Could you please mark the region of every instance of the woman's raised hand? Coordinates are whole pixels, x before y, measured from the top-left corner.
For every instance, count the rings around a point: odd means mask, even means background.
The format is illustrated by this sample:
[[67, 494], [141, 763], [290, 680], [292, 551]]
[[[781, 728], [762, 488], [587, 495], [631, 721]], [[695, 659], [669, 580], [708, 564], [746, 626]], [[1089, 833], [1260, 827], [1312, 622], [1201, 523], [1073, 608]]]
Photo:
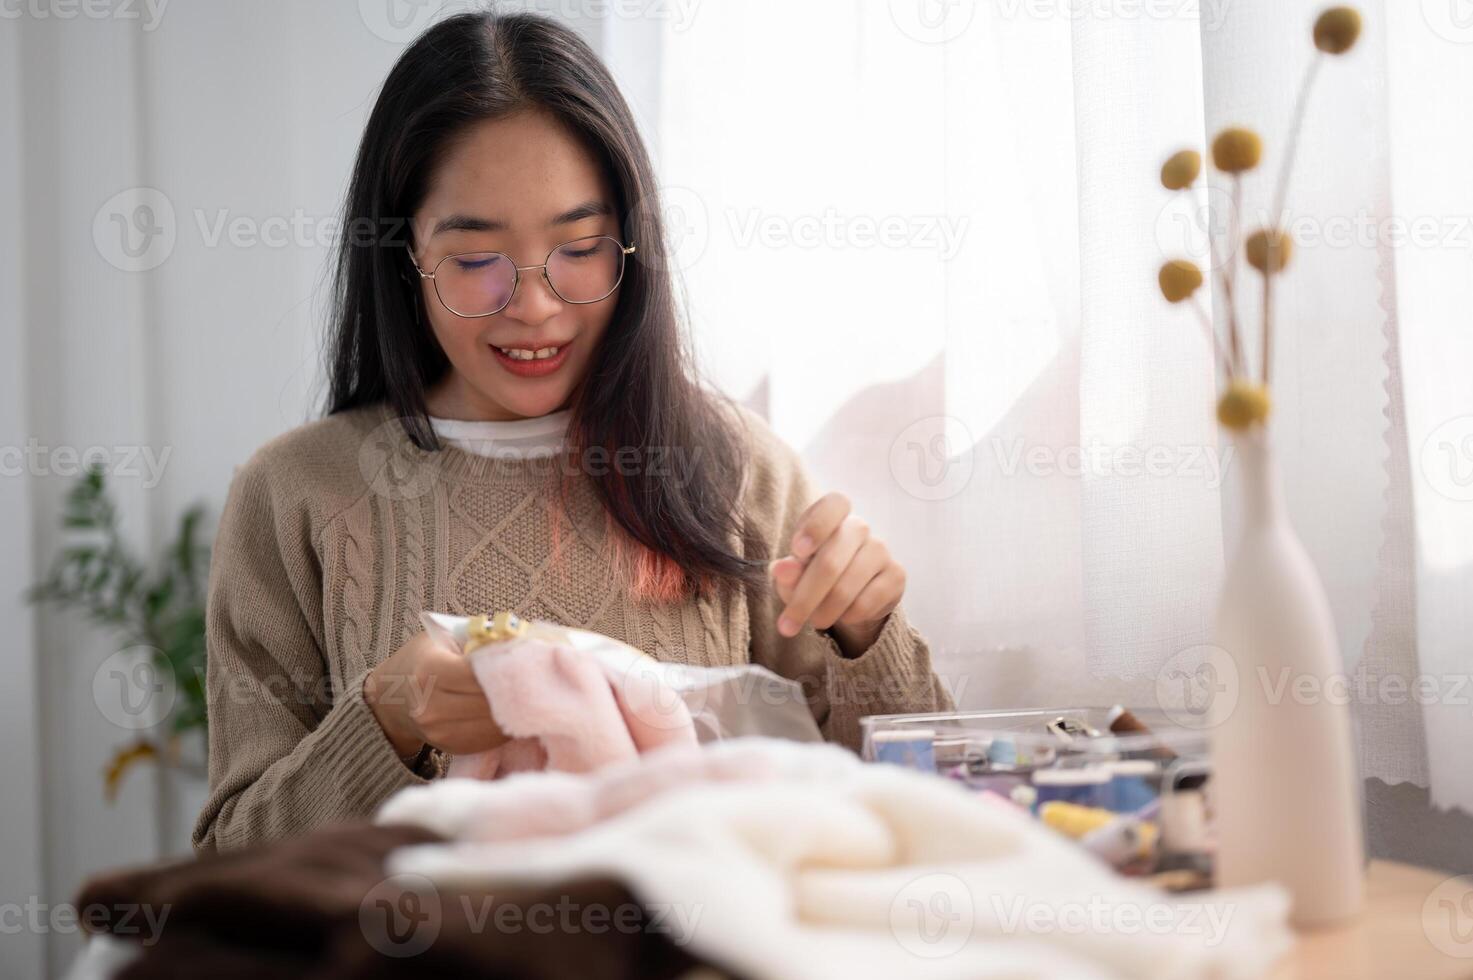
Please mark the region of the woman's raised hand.
[[780, 634], [791, 637], [799, 632], [806, 621], [817, 629], [832, 629], [846, 656], [858, 656], [873, 644], [904, 594], [906, 574], [882, 540], [872, 535], [867, 524], [851, 512], [851, 503], [842, 493], [829, 493], [812, 504], [799, 518], [789, 548], [789, 554], [773, 561], [769, 569], [777, 593], [786, 605], [777, 623]]

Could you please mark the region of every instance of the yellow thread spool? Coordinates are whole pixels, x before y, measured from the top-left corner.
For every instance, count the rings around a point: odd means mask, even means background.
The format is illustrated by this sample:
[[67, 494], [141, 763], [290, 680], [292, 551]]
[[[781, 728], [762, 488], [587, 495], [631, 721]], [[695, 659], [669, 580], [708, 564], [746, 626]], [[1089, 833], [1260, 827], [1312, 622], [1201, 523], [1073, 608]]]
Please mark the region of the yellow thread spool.
[[1072, 838], [1078, 839], [1113, 820], [1118, 814], [1103, 808], [1086, 806], [1057, 800], [1046, 802], [1040, 807], [1039, 815], [1044, 824]]

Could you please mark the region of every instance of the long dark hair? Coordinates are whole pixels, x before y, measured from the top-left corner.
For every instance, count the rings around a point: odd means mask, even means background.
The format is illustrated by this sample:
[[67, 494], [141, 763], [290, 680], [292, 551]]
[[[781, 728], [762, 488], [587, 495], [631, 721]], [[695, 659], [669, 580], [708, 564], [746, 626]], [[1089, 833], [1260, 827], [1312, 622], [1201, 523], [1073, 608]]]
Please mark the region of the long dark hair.
[[[422, 203], [432, 171], [448, 143], [470, 124], [533, 107], [551, 113], [578, 135], [605, 168], [625, 220], [625, 238], [638, 246], [621, 285], [614, 314], [575, 398], [567, 438], [572, 452], [598, 446], [611, 453], [623, 448], [698, 455], [680, 483], [638, 467], [605, 466], [587, 474], [613, 523], [638, 593], [669, 599], [720, 582], [756, 582], [763, 563], [734, 552], [731, 541], [742, 532], [738, 496], [744, 462], [738, 435], [718, 404], [720, 396], [699, 384], [679, 322], [654, 172], [628, 106], [598, 56], [572, 31], [541, 15], [460, 13], [431, 26], [402, 54], [385, 81], [363, 134], [350, 185], [336, 275], [330, 361], [329, 415], [380, 401], [391, 404], [414, 443], [424, 450], [441, 449], [428, 420], [424, 394], [450, 367], [424, 316], [422, 293], [407, 264], [408, 220]], [[622, 548], [618, 531], [632, 539], [633, 548]], [[368, 236], [352, 233], [365, 226], [379, 231]]]

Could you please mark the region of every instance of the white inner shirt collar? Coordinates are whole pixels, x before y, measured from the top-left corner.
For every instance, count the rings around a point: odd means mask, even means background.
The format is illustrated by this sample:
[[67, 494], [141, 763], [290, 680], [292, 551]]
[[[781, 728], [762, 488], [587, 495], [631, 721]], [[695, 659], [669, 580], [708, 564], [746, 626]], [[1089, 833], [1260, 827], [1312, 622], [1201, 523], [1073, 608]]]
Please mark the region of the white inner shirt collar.
[[439, 439], [466, 452], [482, 456], [521, 458], [554, 455], [562, 449], [571, 415], [569, 408], [540, 417], [505, 421], [475, 421], [444, 419], [431, 416], [429, 420], [433, 430]]

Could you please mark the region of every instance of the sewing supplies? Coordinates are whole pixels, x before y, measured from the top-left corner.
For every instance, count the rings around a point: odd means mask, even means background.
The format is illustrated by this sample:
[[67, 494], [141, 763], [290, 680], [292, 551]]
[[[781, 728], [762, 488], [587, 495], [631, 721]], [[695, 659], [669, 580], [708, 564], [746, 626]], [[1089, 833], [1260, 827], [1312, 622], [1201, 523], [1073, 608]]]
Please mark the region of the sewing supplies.
[[1038, 803], [1038, 816], [1044, 824], [1072, 838], [1078, 839], [1116, 819], [1116, 814], [1103, 808], [1083, 805], [1056, 800]]
[[1105, 804], [1110, 810], [1122, 813], [1135, 811], [1157, 800], [1158, 793], [1151, 783], [1160, 783], [1160, 768], [1158, 764], [1146, 759], [1105, 762], [1102, 767], [1111, 776]]
[[[1116, 705], [1107, 713], [1107, 728], [1113, 734], [1123, 736], [1154, 736], [1152, 730], [1131, 711], [1120, 705]], [[1168, 747], [1159, 743], [1146, 750], [1150, 755], [1164, 761], [1176, 759], [1176, 754]]]
[[1161, 801], [1161, 819], [1168, 847], [1173, 853], [1190, 854], [1204, 853], [1208, 848], [1208, 839], [1205, 798], [1202, 792], [1195, 790], [1185, 790], [1164, 795]]
[[990, 769], [987, 763], [988, 741], [965, 736], [955, 737], [944, 737], [938, 734], [931, 744], [937, 770], [953, 775], [957, 778], [965, 778], [966, 774], [986, 772]]
[[1055, 801], [1067, 802], [1090, 807], [1102, 807], [1107, 798], [1111, 775], [1101, 767], [1078, 768], [1080, 769], [1063, 768], [1041, 769], [1034, 772], [1032, 779], [1040, 809], [1047, 803]]
[[1159, 825], [1155, 820], [1159, 812], [1159, 801], [1153, 801], [1136, 812], [1118, 815], [1085, 834], [1081, 839], [1082, 846], [1122, 872], [1148, 871], [1154, 868], [1157, 859], [1161, 834]]
[[1091, 832], [1081, 839], [1081, 845], [1103, 861], [1119, 871], [1129, 873], [1138, 868], [1145, 870], [1150, 867], [1156, 856], [1156, 848], [1159, 838], [1159, 831], [1156, 824], [1136, 820], [1130, 817], [1120, 817], [1115, 820]]
[[1021, 786], [1027, 785], [1027, 776], [1020, 774], [997, 773], [977, 775], [953, 769], [953, 776], [960, 779], [969, 789], [979, 792], [993, 792], [1005, 797], [1011, 798], [1014, 790]]
[[1012, 739], [1004, 738], [995, 738], [988, 744], [986, 758], [993, 767], [1011, 767], [1017, 764], [1017, 750], [1016, 745]]
[[1060, 716], [1047, 723], [1046, 728], [1063, 742], [1071, 745], [1077, 738], [1096, 738], [1100, 735], [1099, 731], [1077, 718], [1065, 716]]
[[[1154, 743], [1143, 752], [1144, 756], [1169, 764], [1177, 759], [1177, 753], [1154, 737], [1154, 732], [1132, 712], [1119, 704], [1111, 708], [1107, 716], [1107, 727], [1111, 733], [1125, 737], [1153, 737]], [[1198, 776], [1193, 776], [1187, 788], [1200, 788], [1206, 779], [1205, 771]]]
[[874, 761], [895, 764], [930, 773], [937, 772], [933, 745], [936, 733], [930, 729], [913, 729], [875, 733], [872, 741]]
[[1116, 707], [1078, 708], [873, 716], [863, 719], [865, 758], [927, 769], [926, 748], [930, 747], [930, 769], [963, 785], [989, 803], [1021, 808], [1125, 875], [1147, 875], [1169, 871], [1172, 887], [1194, 887], [1211, 874], [1211, 802], [1204, 790], [1208, 777], [1205, 733], [1182, 729], [1160, 711]]
[[1079, 840], [1084, 848], [1115, 868], [1122, 871], [1148, 865], [1153, 861], [1160, 836], [1158, 825], [1149, 819], [1156, 811], [1156, 803], [1149, 804], [1136, 813], [1120, 814], [1110, 810], [1057, 801], [1040, 804], [1038, 815], [1044, 824], [1072, 839]]

